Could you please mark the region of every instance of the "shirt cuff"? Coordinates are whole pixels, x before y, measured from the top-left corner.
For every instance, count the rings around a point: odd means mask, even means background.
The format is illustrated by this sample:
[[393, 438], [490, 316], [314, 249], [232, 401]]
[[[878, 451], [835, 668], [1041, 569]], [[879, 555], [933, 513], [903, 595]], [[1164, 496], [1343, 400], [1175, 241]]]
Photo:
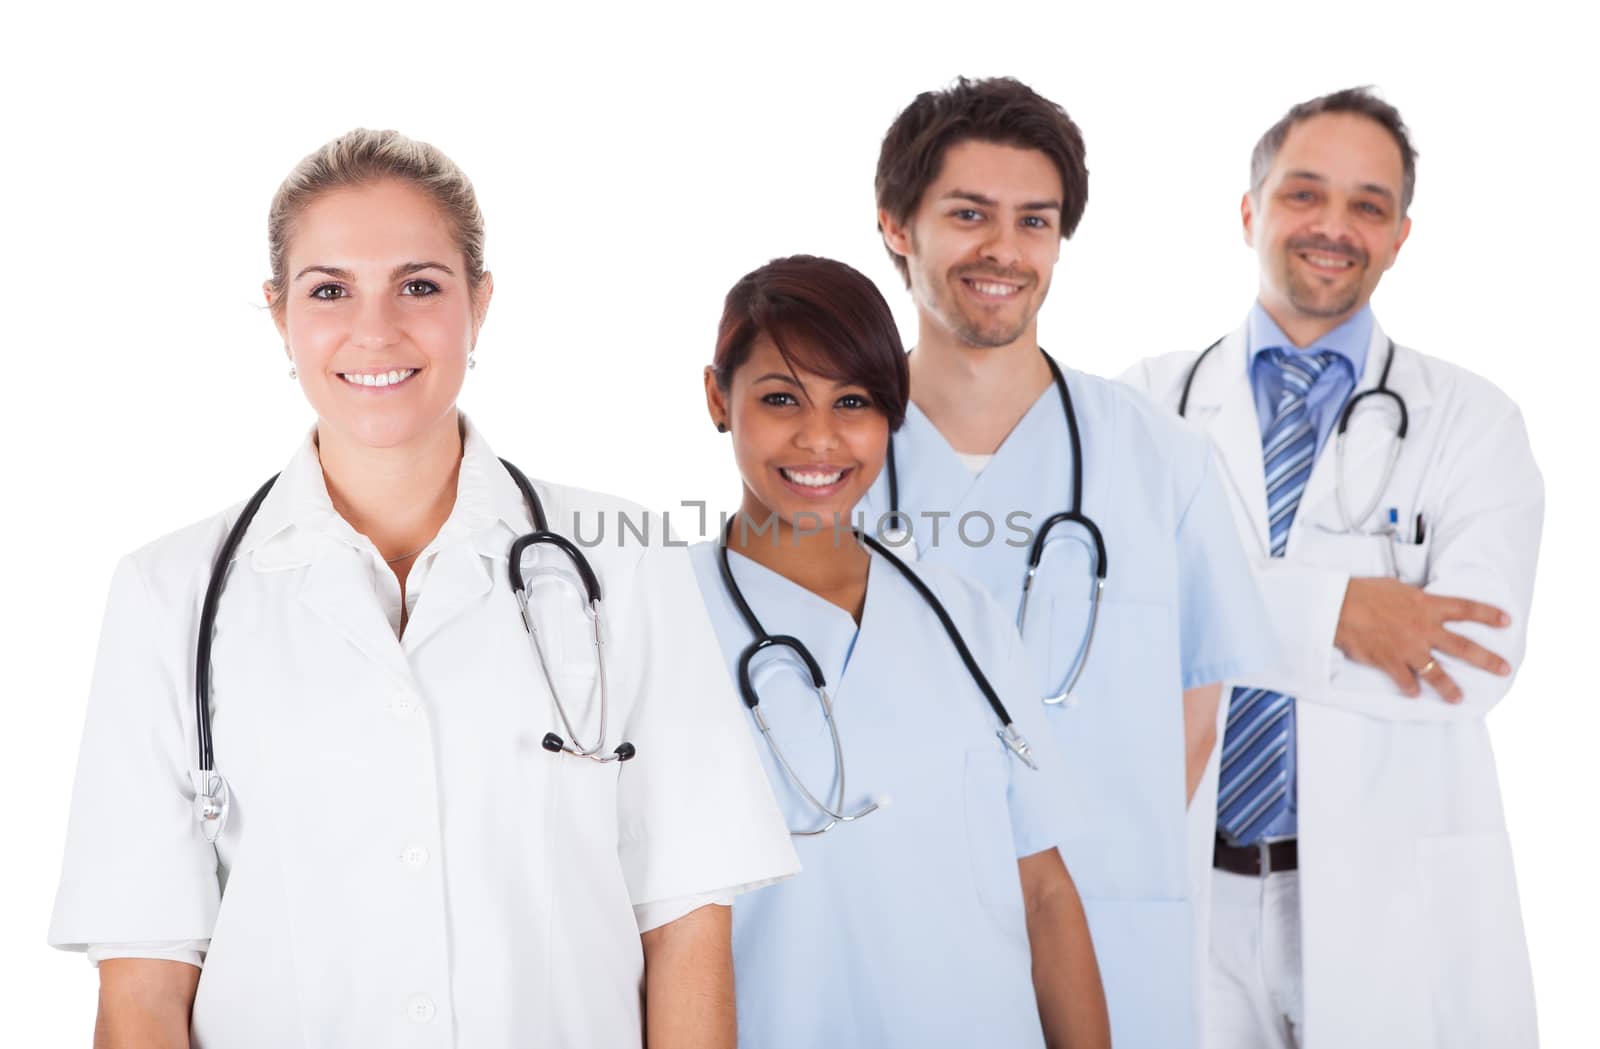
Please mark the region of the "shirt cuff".
[[635, 917], [641, 934], [676, 920], [701, 907], [709, 905], [731, 906], [736, 893], [729, 891], [719, 891], [656, 901], [634, 906]]
[[203, 961], [209, 946], [209, 940], [185, 940], [181, 941], [158, 941], [100, 944], [90, 944], [87, 948], [87, 956], [91, 966], [98, 967], [103, 960], [121, 958], [138, 958], [181, 962], [203, 969]]

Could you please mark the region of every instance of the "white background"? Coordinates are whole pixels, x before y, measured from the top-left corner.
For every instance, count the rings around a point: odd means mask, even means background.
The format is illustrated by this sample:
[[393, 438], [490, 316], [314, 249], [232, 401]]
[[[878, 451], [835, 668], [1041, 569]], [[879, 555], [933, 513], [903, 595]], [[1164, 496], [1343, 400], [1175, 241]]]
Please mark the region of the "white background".
[[1085, 130], [1092, 181], [1086, 220], [1064, 251], [1042, 322], [1042, 342], [1075, 367], [1113, 375], [1141, 355], [1206, 344], [1242, 319], [1255, 289], [1254, 257], [1239, 241], [1238, 206], [1253, 140], [1292, 102], [1343, 86], [1374, 83], [1404, 112], [1421, 153], [1413, 235], [1374, 303], [1395, 338], [1484, 373], [1522, 404], [1548, 487], [1548, 512], [1527, 669], [1491, 722], [1518, 865], [1546, 1045], [1591, 1045], [1595, 938], [1593, 745], [1600, 731], [1593, 679], [1594, 541], [1596, 221], [1591, 37], [1558, 9], [1526, 2], [1490, 10], [1354, 3], [1087, 7], [1062, 2], [875, 5], [859, 2], [736, 6], [712, 14], [669, 3], [642, 14], [611, 7], [517, 16], [465, 13], [460, 4], [294, 5], [9, 9], [0, 28], [4, 483], [3, 719], [0, 723], [0, 794], [6, 841], [0, 872], [0, 985], [7, 1045], [87, 1045], [95, 982], [84, 960], [44, 946], [99, 615], [114, 559], [144, 542], [241, 499], [287, 459], [310, 421], [261, 300], [265, 210], [274, 187], [300, 157], [350, 126], [395, 127], [441, 146], [471, 174], [481, 196], [497, 293], [462, 402], [498, 449], [536, 475], [619, 492], [660, 508], [696, 497], [731, 506], [738, 491], [730, 454], [705, 417], [700, 389], [724, 290], [741, 274], [773, 256], [801, 251], [841, 257], [878, 279], [911, 335], [911, 307], [873, 231], [872, 172], [882, 131], [912, 95], [958, 75], [1014, 74], [1064, 105]]

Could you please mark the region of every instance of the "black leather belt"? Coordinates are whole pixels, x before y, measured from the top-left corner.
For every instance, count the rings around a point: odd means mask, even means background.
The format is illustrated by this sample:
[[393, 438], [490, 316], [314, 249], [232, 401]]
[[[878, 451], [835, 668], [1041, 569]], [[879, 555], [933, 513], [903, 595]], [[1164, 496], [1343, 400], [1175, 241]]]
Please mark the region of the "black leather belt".
[[1296, 839], [1291, 839], [1248, 846], [1238, 846], [1227, 843], [1219, 833], [1215, 838], [1213, 860], [1213, 867], [1237, 874], [1251, 876], [1260, 876], [1267, 873], [1298, 869], [1298, 845]]

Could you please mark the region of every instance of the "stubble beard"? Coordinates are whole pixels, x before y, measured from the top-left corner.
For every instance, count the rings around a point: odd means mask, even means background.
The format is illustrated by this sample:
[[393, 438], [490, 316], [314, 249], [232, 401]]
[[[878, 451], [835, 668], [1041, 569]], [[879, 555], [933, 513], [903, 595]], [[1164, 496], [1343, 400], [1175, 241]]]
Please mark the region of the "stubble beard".
[[[1282, 262], [1285, 290], [1290, 306], [1303, 315], [1320, 319], [1336, 318], [1353, 311], [1363, 295], [1365, 273], [1370, 261], [1365, 251], [1316, 236], [1290, 238], [1284, 247]], [[1319, 251], [1348, 258], [1355, 264], [1348, 272], [1350, 284], [1344, 288], [1324, 286], [1315, 278], [1304, 278], [1295, 270], [1296, 255], [1302, 251]]]
[[[1354, 271], [1355, 281], [1346, 289], [1330, 289], [1299, 279], [1291, 269], [1287, 274], [1286, 285], [1287, 297], [1292, 308], [1304, 315], [1321, 319], [1330, 319], [1344, 315], [1354, 310], [1362, 295], [1361, 271]], [[1329, 299], [1330, 291], [1335, 297]]]
[[963, 342], [977, 348], [998, 348], [1012, 344], [1024, 334], [1032, 317], [1026, 318], [1017, 325], [1004, 327], [994, 326], [985, 327], [968, 317], [961, 315], [959, 324], [954, 327], [955, 332]]
[[[984, 349], [1005, 347], [1012, 344], [1024, 335], [1036, 316], [1036, 309], [1025, 309], [1024, 314], [1014, 323], [997, 320], [987, 323], [964, 312], [954, 289], [946, 285], [940, 288], [940, 300], [936, 304], [938, 312], [955, 335], [966, 345]], [[1028, 288], [1018, 292], [1019, 296], [1028, 294]]]

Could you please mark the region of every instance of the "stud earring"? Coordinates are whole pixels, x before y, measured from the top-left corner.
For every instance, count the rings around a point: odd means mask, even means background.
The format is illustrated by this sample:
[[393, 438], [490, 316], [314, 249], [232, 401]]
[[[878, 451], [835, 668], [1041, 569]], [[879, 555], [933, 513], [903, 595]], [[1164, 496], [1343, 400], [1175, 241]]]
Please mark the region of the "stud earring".
[[718, 422], [716, 425], [717, 432], [722, 433], [728, 433], [728, 427], [726, 423], [722, 422]]
[[467, 368], [470, 370], [476, 367], [475, 351], [470, 351], [467, 360]]
[[296, 380], [298, 376], [296, 367], [291, 363], [288, 374], [291, 380]]

